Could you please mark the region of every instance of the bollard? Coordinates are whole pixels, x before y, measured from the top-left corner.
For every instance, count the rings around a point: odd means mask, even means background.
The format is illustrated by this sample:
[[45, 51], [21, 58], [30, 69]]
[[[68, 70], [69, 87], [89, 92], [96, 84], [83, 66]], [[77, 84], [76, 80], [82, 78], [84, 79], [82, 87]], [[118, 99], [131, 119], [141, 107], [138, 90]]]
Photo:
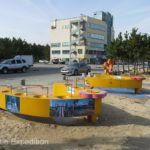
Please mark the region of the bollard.
[[43, 92], [44, 87], [47, 91], [47, 98], [48, 96], [49, 88], [47, 87], [42, 86], [42, 95], [44, 95]]
[[84, 77], [83, 82], [83, 87], [85, 90], [85, 82], [86, 82]]
[[63, 75], [63, 80], [66, 80], [66, 75]]
[[72, 96], [72, 83], [71, 85], [71, 98]]
[[86, 75], [85, 73], [82, 73], [82, 76], [83, 78], [87, 76]]
[[27, 87], [22, 87], [24, 91], [25, 89], [26, 97], [28, 92], [27, 90]]
[[89, 77], [93, 77], [93, 74], [89, 72], [87, 76]]
[[10, 87], [11, 92], [12, 94], [12, 84]]
[[26, 97], [28, 92], [27, 90], [27, 86], [26, 88]]
[[22, 80], [21, 81], [21, 85], [25, 86], [25, 79], [24, 79]]
[[77, 89], [77, 77], [75, 77], [75, 86]]

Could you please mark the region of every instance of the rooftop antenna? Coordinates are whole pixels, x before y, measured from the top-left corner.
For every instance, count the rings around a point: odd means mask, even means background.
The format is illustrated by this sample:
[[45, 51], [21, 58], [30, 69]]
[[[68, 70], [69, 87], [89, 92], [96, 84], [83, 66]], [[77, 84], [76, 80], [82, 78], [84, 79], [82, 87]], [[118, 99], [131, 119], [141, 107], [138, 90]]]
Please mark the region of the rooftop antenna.
[[86, 15], [81, 13], [80, 16], [81, 17], [87, 16]]

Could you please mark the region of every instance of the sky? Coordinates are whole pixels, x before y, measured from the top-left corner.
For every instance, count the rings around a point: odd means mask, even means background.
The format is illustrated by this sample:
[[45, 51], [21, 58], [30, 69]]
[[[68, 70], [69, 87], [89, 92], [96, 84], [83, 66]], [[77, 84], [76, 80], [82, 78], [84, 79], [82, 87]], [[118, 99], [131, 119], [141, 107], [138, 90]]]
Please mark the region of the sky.
[[26, 41], [31, 43], [42, 44], [49, 44], [50, 40], [50, 21], [56, 19], [61, 19], [80, 16], [82, 14], [93, 17], [93, 12], [98, 11], [108, 11], [112, 14], [114, 18], [114, 22], [115, 36], [117, 36], [119, 32], [125, 32], [126, 30], [130, 32], [133, 27], [139, 28], [139, 32], [146, 33], [150, 34], [150, 0], [0, 0], [0, 37], [6, 37], [13, 38], [11, 37], [21, 38]]

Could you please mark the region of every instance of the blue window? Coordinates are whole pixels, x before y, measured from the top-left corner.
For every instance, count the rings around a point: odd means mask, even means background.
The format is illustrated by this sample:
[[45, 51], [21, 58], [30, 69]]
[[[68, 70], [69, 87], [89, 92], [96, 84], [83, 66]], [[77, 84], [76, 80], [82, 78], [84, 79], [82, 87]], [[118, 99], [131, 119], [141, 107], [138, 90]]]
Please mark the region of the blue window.
[[95, 43], [91, 42], [90, 45], [90, 47], [100, 48], [104, 48], [104, 44], [100, 43]]
[[88, 33], [88, 37], [91, 37], [91, 35], [92, 34]]
[[104, 52], [102, 51], [90, 50], [86, 50], [86, 54], [95, 54], [93, 55], [97, 54], [100, 55], [101, 54], [102, 56]]
[[62, 45], [59, 43], [51, 43], [51, 47], [60, 47]]
[[91, 37], [94, 38], [102, 40], [104, 40], [104, 36], [99, 34], [91, 34]]
[[62, 50], [63, 54], [69, 54], [69, 50], [63, 50], [63, 52]]
[[70, 43], [68, 42], [63, 42], [62, 45], [64, 47], [69, 47], [70, 45]]
[[60, 50], [52, 50], [52, 54], [60, 54]]
[[89, 54], [93, 54], [94, 51], [93, 50], [89, 50]]
[[70, 24], [68, 25], [64, 25], [63, 24], [62, 29], [69, 29], [70, 28]]
[[87, 54], [89, 54], [89, 50], [87, 48], [86, 53]]
[[92, 24], [91, 23], [91, 28], [100, 30], [105, 31], [105, 27], [100, 25]]
[[82, 54], [82, 49], [78, 49], [78, 54]]
[[62, 61], [67, 62], [69, 62], [69, 58], [62, 58]]

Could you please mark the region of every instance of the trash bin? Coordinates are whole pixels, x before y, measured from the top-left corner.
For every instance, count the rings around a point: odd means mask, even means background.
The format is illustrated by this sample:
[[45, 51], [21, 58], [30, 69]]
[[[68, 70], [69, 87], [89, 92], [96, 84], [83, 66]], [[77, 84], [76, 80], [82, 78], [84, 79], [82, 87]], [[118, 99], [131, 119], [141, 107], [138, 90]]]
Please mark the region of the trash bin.
[[63, 75], [63, 80], [66, 80], [66, 75]]
[[21, 85], [25, 86], [25, 79], [24, 79], [22, 80], [21, 81]]

